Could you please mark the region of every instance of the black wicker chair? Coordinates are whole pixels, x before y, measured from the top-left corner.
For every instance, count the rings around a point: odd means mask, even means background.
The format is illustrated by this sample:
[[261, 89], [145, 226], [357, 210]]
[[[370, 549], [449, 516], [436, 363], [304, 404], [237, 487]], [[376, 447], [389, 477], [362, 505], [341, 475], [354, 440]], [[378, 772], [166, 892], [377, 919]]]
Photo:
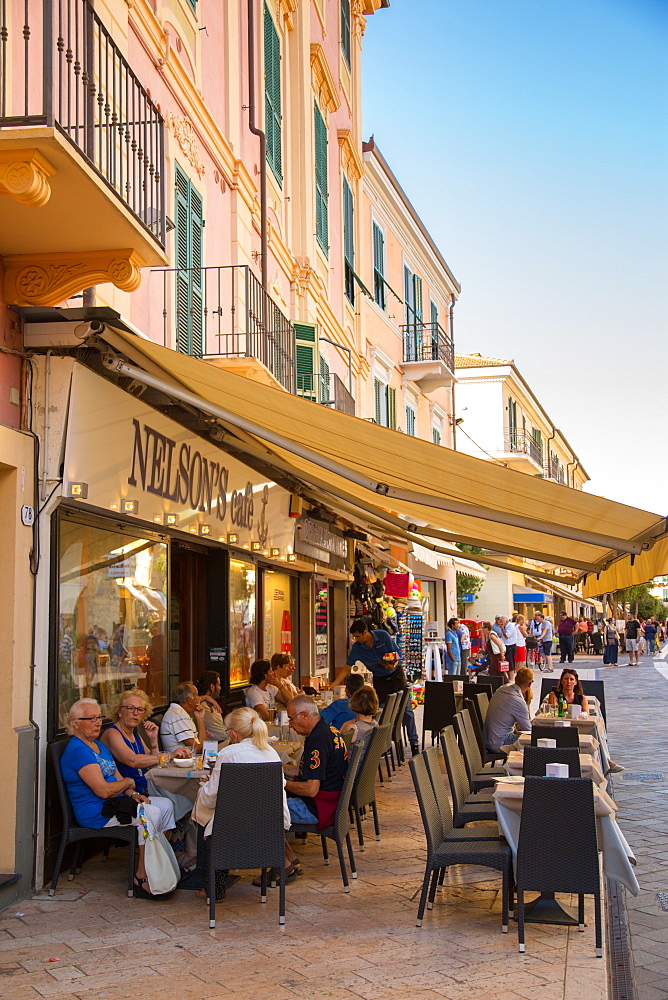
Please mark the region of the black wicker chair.
[[212, 833], [209, 839], [209, 861], [207, 875], [207, 893], [209, 900], [209, 927], [214, 929], [216, 900], [215, 873], [219, 870], [261, 868], [261, 902], [266, 903], [268, 869], [279, 869], [279, 924], [285, 924], [285, 851], [282, 764], [278, 762], [228, 763], [224, 765], [224, 778], [219, 784]]
[[545, 768], [548, 763], [558, 763], [569, 764], [569, 777], [581, 777], [581, 768], [578, 748], [572, 747], [566, 747], [548, 748], [532, 746], [526, 746], [523, 752], [523, 775], [544, 777], [546, 773]]
[[[463, 687], [463, 694], [464, 698], [474, 699], [477, 694], [483, 695], [483, 702], [485, 705], [485, 710], [494, 693], [494, 689], [492, 685], [481, 682], [464, 682]], [[481, 725], [484, 720], [483, 718]]]
[[495, 691], [504, 684], [504, 680], [503, 676], [497, 675], [492, 675], [483, 672], [479, 672], [477, 678], [477, 683], [488, 685]]
[[380, 833], [376, 797], [376, 771], [387, 744], [388, 735], [391, 731], [389, 724], [375, 730], [371, 735], [357, 773], [356, 779], [352, 789], [350, 804], [354, 814], [360, 848], [363, 853], [365, 849], [361, 815], [365, 807], [370, 806], [373, 817], [376, 841], [380, 841]]
[[60, 844], [49, 892], [50, 897], [55, 893], [61, 870], [66, 847], [72, 843], [76, 844], [69, 876], [70, 881], [80, 870], [79, 864], [82, 841], [96, 839], [128, 843], [129, 847], [128, 896], [134, 896], [134, 877], [136, 862], [137, 828], [132, 826], [122, 826], [98, 829], [82, 827], [76, 822], [68, 793], [61, 772], [60, 762], [68, 741], [65, 740], [49, 745], [48, 751], [57, 787], [63, 818], [63, 827]]
[[501, 750], [496, 751], [488, 750], [484, 744], [482, 732], [482, 726], [475, 708], [475, 703], [470, 699], [464, 698], [464, 707], [469, 710], [469, 714], [472, 728], [478, 748], [482, 765], [493, 763], [498, 760], [505, 761], [507, 754]]
[[482, 731], [491, 699], [491, 693], [488, 697], [487, 692], [474, 692], [472, 696], [465, 695], [465, 700], [471, 700]]
[[453, 684], [434, 681], [426, 681], [424, 689], [424, 698], [421, 748], [424, 749], [425, 733], [430, 732], [434, 744], [437, 734], [446, 726], [452, 725], [453, 719], [457, 709]]
[[465, 864], [492, 868], [502, 872], [502, 931], [507, 934], [509, 911], [512, 907], [512, 866], [510, 846], [498, 839], [482, 841], [467, 841], [451, 838], [452, 831], [445, 831], [423, 753], [408, 761], [421, 813], [427, 844], [427, 859], [416, 923], [417, 927], [421, 926], [426, 904], [432, 910], [440, 872], [450, 866]]
[[[580, 778], [526, 777], [525, 783], [516, 863], [518, 936], [519, 952], [525, 952], [524, 895], [526, 891], [578, 893], [578, 914], [579, 930], [584, 931], [584, 893], [594, 894], [596, 957], [602, 957], [600, 879], [592, 780]], [[550, 850], [545, 851], [545, 831], [549, 831]]]
[[[396, 717], [397, 703], [401, 701], [402, 691], [390, 693], [376, 717], [378, 722], [379, 727], [393, 726]], [[384, 760], [386, 765], [388, 781], [392, 779], [389, 756], [391, 741], [391, 729], [390, 734], [386, 739], [386, 745], [381, 756]], [[379, 760], [378, 769], [380, 782], [384, 783], [382, 768], [382, 764]]]
[[385, 761], [388, 775], [388, 780], [391, 780], [392, 773], [396, 772], [396, 764], [394, 756], [393, 737], [394, 728], [398, 718], [404, 696], [404, 691], [395, 692], [395, 698], [390, 712], [383, 724], [382, 729], [386, 724], [388, 727], [382, 757]]
[[349, 829], [348, 814], [353, 786], [361, 760], [361, 749], [353, 745], [353, 749], [349, 758], [346, 776], [338, 802], [334, 820], [332, 825], [319, 830], [316, 823], [312, 824], [295, 823], [291, 827], [291, 832], [300, 833], [316, 832], [321, 838], [324, 864], [329, 866], [329, 857], [327, 845], [327, 838], [332, 839], [336, 843], [344, 889], [345, 893], [350, 891], [343, 848], [344, 841], [347, 848], [351, 869], [352, 879], [357, 879], [357, 872]]
[[441, 765], [443, 757], [440, 745], [436, 744], [423, 751], [420, 756], [424, 759], [437, 802], [443, 825], [444, 833], [454, 840], [466, 840], [470, 841], [485, 840], [498, 840], [500, 836], [498, 824], [463, 828], [455, 828], [453, 824], [453, 815], [447, 792], [444, 774]]
[[392, 736], [397, 762], [397, 766], [400, 767], [405, 763], [403, 721], [406, 707], [412, 695], [410, 686], [402, 692], [398, 710], [395, 719]]
[[506, 772], [503, 767], [483, 768], [470, 717], [470, 709], [464, 708], [462, 712], [457, 713], [454, 718], [454, 727], [462, 754], [471, 790], [476, 791], [485, 788], [494, 788], [496, 776], [505, 776]]
[[496, 820], [497, 815], [491, 796], [486, 792], [473, 795], [469, 794], [469, 785], [463, 760], [456, 741], [453, 726], [448, 726], [440, 734], [441, 744], [445, 761], [453, 803], [454, 826], [460, 828], [468, 822], [477, 821]]
[[579, 734], [577, 726], [547, 726], [533, 725], [531, 732], [531, 745], [536, 747], [538, 739], [555, 739], [557, 747], [577, 747], [579, 750]]

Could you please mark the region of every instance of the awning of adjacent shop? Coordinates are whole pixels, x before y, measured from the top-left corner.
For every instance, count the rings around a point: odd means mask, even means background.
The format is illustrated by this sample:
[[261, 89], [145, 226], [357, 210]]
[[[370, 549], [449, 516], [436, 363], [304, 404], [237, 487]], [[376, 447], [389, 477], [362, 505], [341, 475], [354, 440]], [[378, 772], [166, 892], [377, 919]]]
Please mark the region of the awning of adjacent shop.
[[[549, 585], [549, 589], [554, 595], [576, 603], [596, 607], [599, 603], [586, 598], [581, 592], [581, 590], [573, 591], [552, 581]], [[534, 583], [538, 582], [526, 576], [527, 582]], [[601, 606], [596, 610], [603, 610]]]
[[238, 436], [261, 443], [304, 482], [314, 482], [336, 495], [372, 503], [379, 517], [386, 511], [413, 520], [420, 534], [439, 537], [449, 532], [451, 540], [470, 540], [493, 549], [499, 541], [520, 554], [597, 573], [622, 553], [638, 554], [666, 532], [665, 518], [516, 472], [510, 469], [377, 426], [322, 406], [315, 421], [311, 402], [268, 386], [258, 384], [124, 331], [106, 328], [102, 336], [108, 345], [129, 359], [130, 364], [109, 357], [104, 363], [110, 372], [151, 385], [159, 390], [171, 385], [174, 399], [207, 413]]
[[608, 569], [601, 572], [598, 576], [593, 574], [587, 577], [583, 587], [583, 592], [586, 597], [592, 597], [599, 596], [641, 583], [648, 583], [656, 577], [668, 573], [668, 538], [659, 540], [649, 551], [643, 552], [632, 561], [630, 557], [624, 557], [613, 563]]
[[531, 590], [525, 587], [517, 590], [513, 586], [513, 604], [545, 604], [553, 602], [553, 596], [540, 590]]

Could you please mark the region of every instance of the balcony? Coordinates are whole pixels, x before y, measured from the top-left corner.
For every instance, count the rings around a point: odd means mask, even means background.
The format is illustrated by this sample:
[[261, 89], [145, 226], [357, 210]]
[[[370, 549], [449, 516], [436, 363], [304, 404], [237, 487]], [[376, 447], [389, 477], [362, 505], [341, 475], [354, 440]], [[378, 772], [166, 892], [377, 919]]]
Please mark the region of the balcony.
[[338, 375], [334, 373], [309, 373], [307, 374], [298, 374], [296, 380], [296, 394], [350, 415], [355, 415], [355, 400]]
[[544, 477], [563, 485], [568, 485], [567, 476], [564, 470], [560, 465], [557, 459], [550, 457], [550, 459], [545, 461]]
[[419, 385], [422, 392], [427, 393], [454, 383], [454, 349], [453, 340], [438, 323], [413, 323], [401, 327], [404, 346], [401, 368], [405, 381], [410, 381]]
[[279, 385], [291, 393], [295, 393], [295, 333], [292, 325], [246, 264], [185, 269], [156, 269], [151, 272], [151, 282], [161, 281], [161, 289], [164, 344], [228, 370], [270, 385]]
[[55, 305], [86, 286], [109, 281], [130, 292], [139, 285], [141, 266], [165, 264], [164, 127], [162, 117], [88, 0], [27, 0], [23, 3], [3, 1], [0, 5], [0, 190], [0, 252], [5, 258], [7, 302], [25, 305]]
[[529, 432], [510, 429], [504, 436], [504, 444], [503, 453], [505, 462], [520, 471], [534, 475], [544, 474], [543, 465], [543, 449]]

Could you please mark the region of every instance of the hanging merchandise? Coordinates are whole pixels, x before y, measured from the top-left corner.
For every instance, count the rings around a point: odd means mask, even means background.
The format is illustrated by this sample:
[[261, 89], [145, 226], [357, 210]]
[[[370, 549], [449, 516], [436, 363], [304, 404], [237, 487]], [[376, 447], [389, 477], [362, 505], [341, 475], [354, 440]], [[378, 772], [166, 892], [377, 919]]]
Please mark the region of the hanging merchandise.
[[403, 665], [410, 682], [422, 676], [424, 658], [423, 653], [424, 619], [420, 608], [409, 608], [401, 616], [401, 627], [403, 654]]
[[409, 594], [410, 580], [410, 573], [387, 573], [384, 580], [385, 590], [387, 596], [407, 598]]

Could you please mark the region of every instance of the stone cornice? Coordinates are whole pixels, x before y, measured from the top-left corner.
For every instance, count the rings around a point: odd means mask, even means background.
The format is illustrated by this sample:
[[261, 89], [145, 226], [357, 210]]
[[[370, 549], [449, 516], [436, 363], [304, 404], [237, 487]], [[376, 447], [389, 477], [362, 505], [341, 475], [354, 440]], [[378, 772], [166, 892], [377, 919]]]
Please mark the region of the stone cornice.
[[123, 291], [131, 292], [137, 289], [141, 280], [141, 268], [146, 264], [133, 249], [114, 249], [105, 251], [95, 251], [10, 255], [4, 257], [5, 276], [4, 287], [6, 304], [27, 306], [42, 305], [56, 305], [84, 289], [93, 285], [111, 282]]
[[277, 8], [282, 13], [286, 26], [289, 30], [293, 30], [294, 26], [294, 15], [297, 10], [299, 0], [277, 0]]
[[362, 158], [352, 136], [351, 130], [347, 128], [342, 128], [337, 130], [337, 135], [342, 157], [342, 161], [344, 168], [349, 176], [354, 180], [359, 181], [363, 174], [364, 167]]
[[310, 47], [310, 59], [312, 72], [313, 86], [318, 98], [321, 109], [324, 113], [333, 113], [337, 111], [341, 104], [335, 81], [326, 59], [323, 47], [320, 43], [312, 43]]
[[51, 193], [49, 178], [57, 171], [36, 148], [10, 149], [0, 151], [0, 195], [7, 195], [24, 204], [42, 208], [49, 200]]

